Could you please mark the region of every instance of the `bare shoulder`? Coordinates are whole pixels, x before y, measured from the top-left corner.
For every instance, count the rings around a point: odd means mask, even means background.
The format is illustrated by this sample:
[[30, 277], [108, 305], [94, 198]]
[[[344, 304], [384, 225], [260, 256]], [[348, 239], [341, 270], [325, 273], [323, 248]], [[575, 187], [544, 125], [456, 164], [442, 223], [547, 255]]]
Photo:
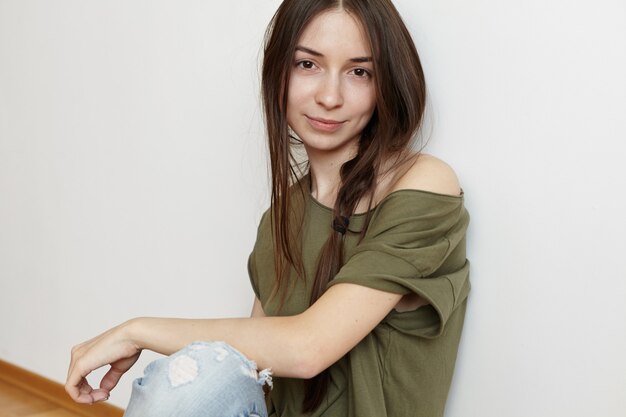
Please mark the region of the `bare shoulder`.
[[457, 175], [451, 167], [443, 161], [431, 155], [420, 153], [414, 157], [414, 161], [408, 169], [397, 181], [393, 187], [393, 191], [404, 189], [413, 189], [448, 195], [457, 196], [461, 195], [461, 189]]

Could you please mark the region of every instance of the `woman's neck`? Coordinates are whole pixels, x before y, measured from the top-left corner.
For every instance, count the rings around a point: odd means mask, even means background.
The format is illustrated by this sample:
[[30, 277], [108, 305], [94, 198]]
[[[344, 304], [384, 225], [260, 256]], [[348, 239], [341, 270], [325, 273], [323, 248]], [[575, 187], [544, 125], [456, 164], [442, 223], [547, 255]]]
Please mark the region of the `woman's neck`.
[[311, 185], [311, 194], [318, 202], [333, 208], [341, 183], [340, 170], [343, 164], [354, 157], [357, 152], [353, 149], [347, 149], [340, 152], [323, 152], [307, 150], [309, 160]]

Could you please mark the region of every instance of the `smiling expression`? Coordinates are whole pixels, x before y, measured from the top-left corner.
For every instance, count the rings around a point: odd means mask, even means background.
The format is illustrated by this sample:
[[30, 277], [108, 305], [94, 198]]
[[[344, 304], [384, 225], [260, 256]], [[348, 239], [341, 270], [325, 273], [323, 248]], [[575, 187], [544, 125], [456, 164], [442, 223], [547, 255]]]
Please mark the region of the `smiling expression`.
[[298, 41], [291, 71], [288, 93], [287, 120], [289, 124], [303, 142], [310, 157], [317, 153], [355, 154], [358, 147], [358, 141], [361, 133], [371, 118], [376, 106], [376, 92], [371, 49], [360, 23], [344, 10], [329, 10], [314, 18], [306, 28]]

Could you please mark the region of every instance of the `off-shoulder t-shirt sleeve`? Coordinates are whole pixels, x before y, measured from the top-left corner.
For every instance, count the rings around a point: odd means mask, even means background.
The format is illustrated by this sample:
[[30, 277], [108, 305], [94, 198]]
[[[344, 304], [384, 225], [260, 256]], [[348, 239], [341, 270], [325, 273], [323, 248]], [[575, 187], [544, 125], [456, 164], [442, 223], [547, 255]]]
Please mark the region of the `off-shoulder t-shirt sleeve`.
[[465, 235], [469, 220], [468, 214], [464, 207], [462, 197], [449, 196], [415, 190], [403, 190], [391, 194], [377, 207], [372, 216], [369, 227], [363, 240], [348, 256], [347, 260], [329, 286], [345, 283], [351, 283], [399, 294], [415, 293], [425, 298], [436, 312], [438, 322], [426, 336], [435, 337], [442, 333], [447, 320], [455, 309], [466, 297], [469, 290], [469, 267], [465, 257]]
[[263, 213], [257, 229], [257, 236], [255, 245], [248, 258], [247, 269], [250, 282], [257, 299], [261, 299], [259, 276], [257, 264], [257, 258], [259, 255], [258, 251], [267, 252], [267, 247], [272, 245], [271, 239], [265, 238], [261, 238], [263, 231], [268, 227], [267, 223], [269, 220], [270, 210], [268, 209]]

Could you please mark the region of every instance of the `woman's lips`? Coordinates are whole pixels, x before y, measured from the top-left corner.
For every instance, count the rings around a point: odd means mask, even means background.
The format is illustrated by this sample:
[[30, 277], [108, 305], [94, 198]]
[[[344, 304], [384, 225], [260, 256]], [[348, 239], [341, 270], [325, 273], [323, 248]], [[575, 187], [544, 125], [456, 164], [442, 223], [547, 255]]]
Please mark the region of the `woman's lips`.
[[342, 127], [345, 122], [343, 121], [338, 121], [319, 118], [314, 118], [309, 116], [305, 116], [310, 125], [315, 129], [320, 131], [327, 132], [331, 133], [336, 131]]

